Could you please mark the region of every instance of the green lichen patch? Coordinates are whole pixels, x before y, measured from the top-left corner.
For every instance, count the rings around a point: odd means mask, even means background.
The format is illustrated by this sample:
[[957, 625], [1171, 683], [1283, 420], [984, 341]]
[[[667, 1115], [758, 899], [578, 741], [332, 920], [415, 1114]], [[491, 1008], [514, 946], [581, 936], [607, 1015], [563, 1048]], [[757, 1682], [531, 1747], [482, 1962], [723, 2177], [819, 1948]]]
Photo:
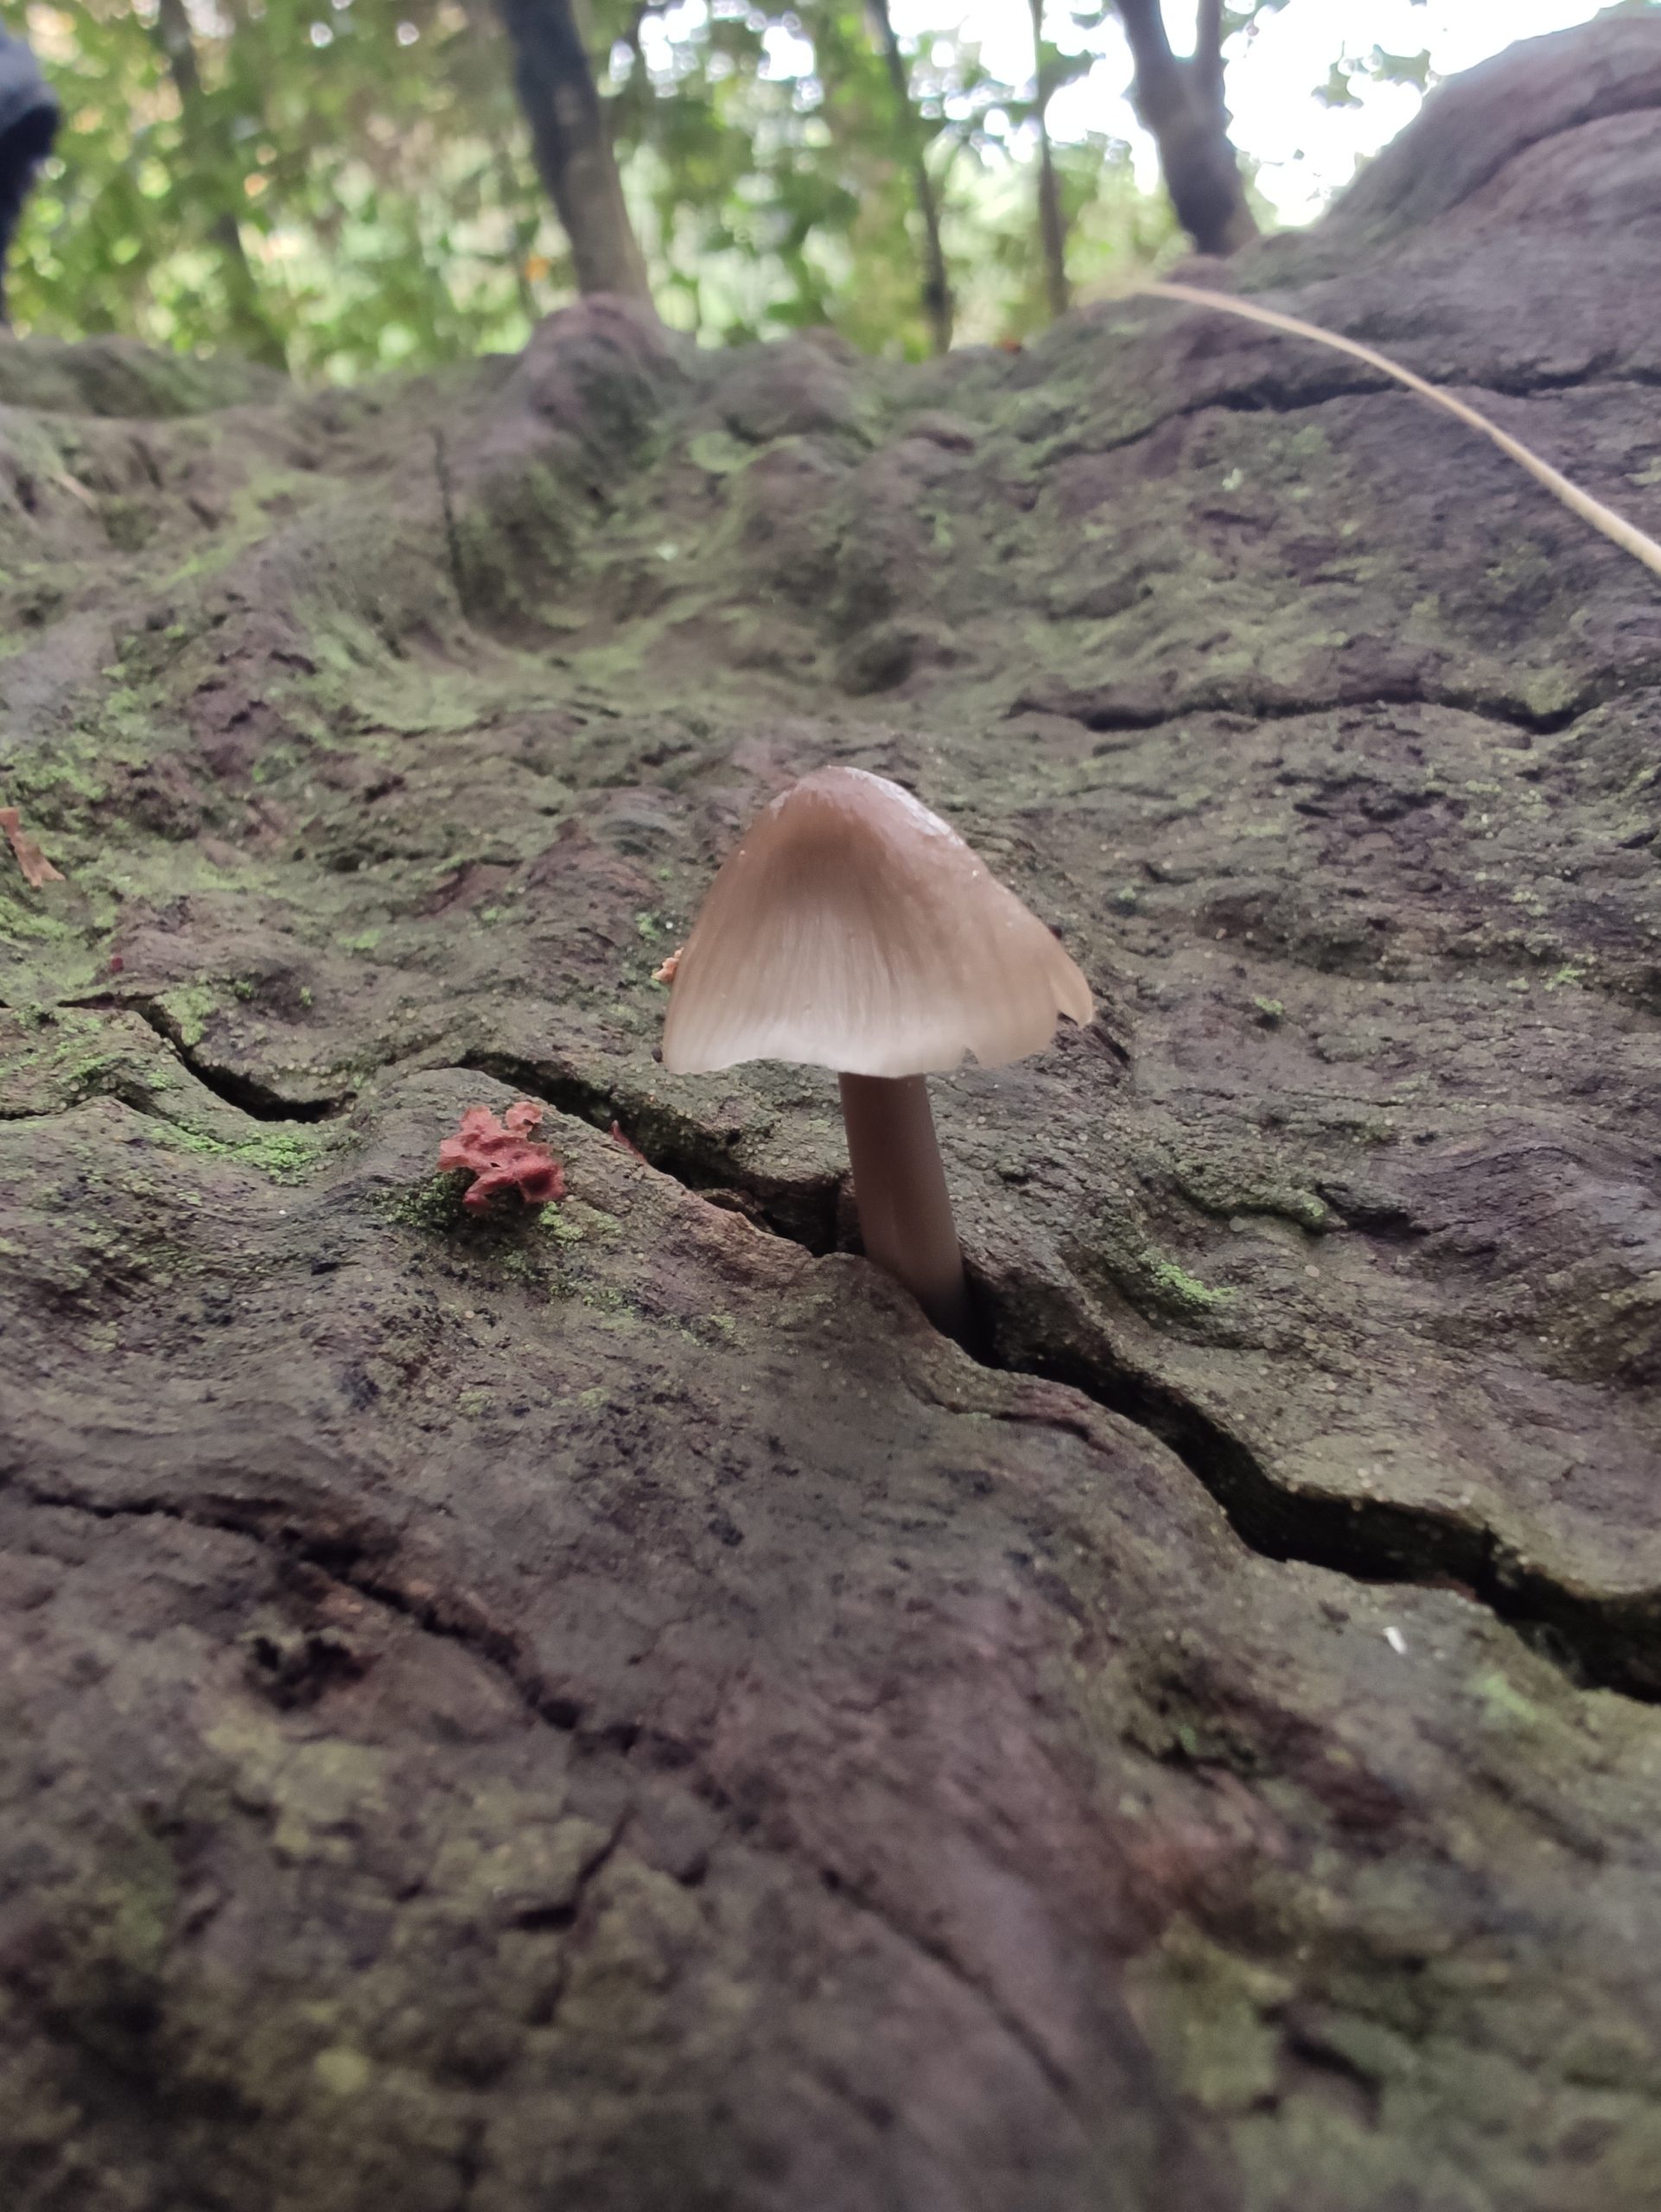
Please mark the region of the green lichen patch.
[[223, 1160], [252, 1169], [274, 1183], [287, 1185], [302, 1183], [315, 1172], [340, 1141], [333, 1133], [300, 1123], [288, 1128], [263, 1127], [248, 1137], [230, 1139], [190, 1129], [175, 1124], [166, 1124], [159, 1133], [161, 1141], [171, 1148], [207, 1159]]
[[1155, 1297], [1176, 1311], [1192, 1313], [1209, 1313], [1226, 1305], [1234, 1294], [1229, 1289], [1204, 1284], [1174, 1262], [1149, 1255], [1144, 1260], [1142, 1273], [1145, 1281]]
[[435, 1173], [422, 1181], [379, 1194], [375, 1204], [382, 1215], [419, 1239], [428, 1253], [481, 1283], [515, 1287], [543, 1300], [568, 1294], [566, 1250], [584, 1242], [582, 1227], [568, 1218], [559, 1202], [529, 1206], [514, 1193], [504, 1193], [483, 1208], [469, 1208], [463, 1201], [474, 1179], [465, 1172]]

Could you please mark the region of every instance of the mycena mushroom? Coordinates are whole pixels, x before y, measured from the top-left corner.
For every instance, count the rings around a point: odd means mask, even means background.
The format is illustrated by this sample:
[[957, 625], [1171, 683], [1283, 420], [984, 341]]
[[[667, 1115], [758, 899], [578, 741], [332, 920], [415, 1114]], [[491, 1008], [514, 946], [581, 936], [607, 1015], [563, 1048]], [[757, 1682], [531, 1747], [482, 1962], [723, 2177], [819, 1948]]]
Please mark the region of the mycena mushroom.
[[1086, 1023], [1094, 1008], [1085, 978], [1052, 934], [950, 827], [897, 785], [858, 769], [830, 766], [806, 776], [763, 810], [721, 869], [676, 965], [662, 1051], [666, 1070], [692, 1075], [761, 1058], [824, 1066], [838, 1074], [861, 1233], [867, 1255], [913, 1293], [937, 1327], [962, 1340], [970, 1318], [963, 1266], [924, 1076], [956, 1070], [969, 1053], [983, 1067], [1002, 1065], [1044, 1048], [1061, 1016]]

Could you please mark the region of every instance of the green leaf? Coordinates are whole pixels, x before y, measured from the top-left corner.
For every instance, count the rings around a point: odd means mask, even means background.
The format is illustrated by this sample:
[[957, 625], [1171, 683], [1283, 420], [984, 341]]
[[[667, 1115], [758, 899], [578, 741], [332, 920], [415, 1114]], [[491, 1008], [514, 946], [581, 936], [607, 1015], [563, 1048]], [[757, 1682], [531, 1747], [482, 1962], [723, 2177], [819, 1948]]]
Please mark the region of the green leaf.
[[1361, 106], [1361, 99], [1352, 89], [1352, 66], [1340, 61], [1333, 63], [1326, 83], [1314, 90], [1314, 97], [1318, 104], [1329, 109]]

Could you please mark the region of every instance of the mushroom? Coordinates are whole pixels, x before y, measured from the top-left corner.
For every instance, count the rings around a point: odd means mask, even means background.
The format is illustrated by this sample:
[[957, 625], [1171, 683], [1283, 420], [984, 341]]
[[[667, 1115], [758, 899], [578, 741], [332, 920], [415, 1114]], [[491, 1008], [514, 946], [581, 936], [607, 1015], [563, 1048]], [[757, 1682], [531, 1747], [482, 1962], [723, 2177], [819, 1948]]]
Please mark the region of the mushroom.
[[673, 1073], [703, 1073], [763, 1058], [824, 1066], [837, 1072], [862, 1236], [868, 1256], [911, 1291], [937, 1327], [963, 1341], [970, 1316], [962, 1262], [924, 1076], [957, 1069], [969, 1052], [983, 1066], [1002, 1065], [1044, 1048], [1061, 1014], [1081, 1024], [1094, 1012], [1089, 985], [1048, 929], [993, 877], [960, 836], [901, 787], [865, 771], [835, 766], [810, 773], [765, 808], [719, 872], [676, 967], [663, 1041], [663, 1065]]

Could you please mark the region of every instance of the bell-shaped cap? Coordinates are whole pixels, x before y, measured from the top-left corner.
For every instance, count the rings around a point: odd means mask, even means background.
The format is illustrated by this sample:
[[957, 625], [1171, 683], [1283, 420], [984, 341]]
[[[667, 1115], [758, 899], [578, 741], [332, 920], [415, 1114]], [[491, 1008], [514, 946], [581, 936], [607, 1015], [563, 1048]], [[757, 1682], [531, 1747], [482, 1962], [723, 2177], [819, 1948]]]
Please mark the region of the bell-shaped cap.
[[863, 771], [835, 766], [805, 776], [762, 811], [720, 871], [677, 965], [662, 1047], [666, 1069], [696, 1074], [763, 1058], [824, 1066], [843, 1073], [894, 1077], [956, 1069], [967, 1053], [991, 1067], [1042, 1050], [1062, 1014], [1083, 1024], [1094, 1012], [1089, 985], [1047, 928], [997, 880], [953, 830], [897, 785]]

